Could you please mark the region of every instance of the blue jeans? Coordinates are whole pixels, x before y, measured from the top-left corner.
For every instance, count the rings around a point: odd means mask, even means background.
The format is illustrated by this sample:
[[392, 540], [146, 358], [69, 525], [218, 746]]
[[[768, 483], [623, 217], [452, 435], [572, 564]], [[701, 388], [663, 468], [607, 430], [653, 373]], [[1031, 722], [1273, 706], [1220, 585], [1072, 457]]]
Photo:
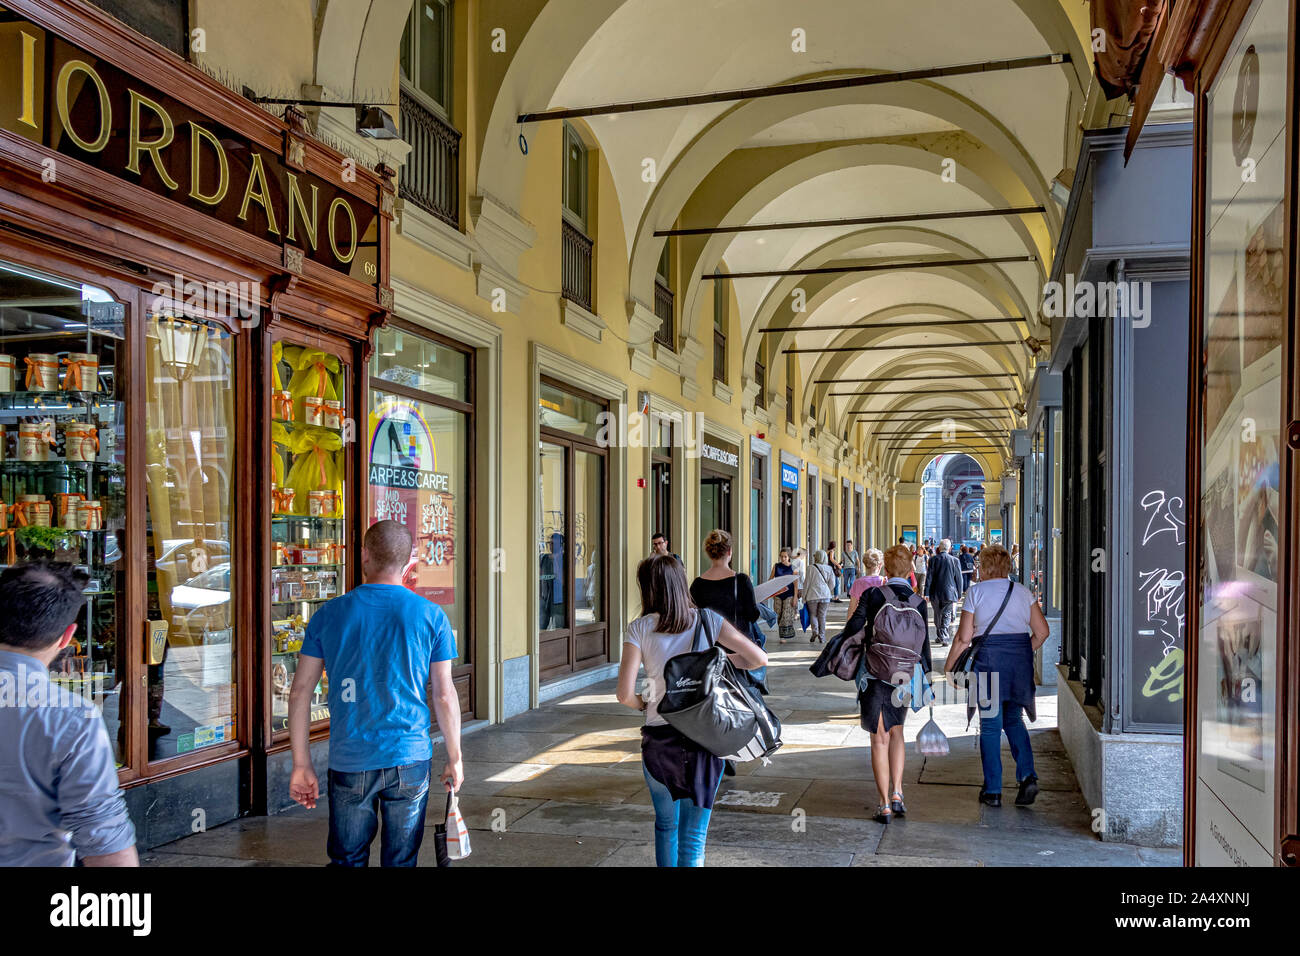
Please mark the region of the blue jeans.
[[1030, 739], [1023, 718], [1023, 709], [1020, 705], [1003, 701], [987, 715], [981, 708], [979, 719], [979, 741], [985, 793], [1000, 794], [1002, 790], [1001, 734], [1005, 732], [1015, 761], [1017, 782], [1036, 775]]
[[712, 810], [698, 807], [691, 799], [674, 800], [670, 790], [652, 777], [643, 765], [643, 771], [655, 810], [655, 854], [657, 867], [700, 867], [704, 865], [705, 843]]
[[370, 848], [382, 821], [381, 850], [381, 867], [415, 867], [423, 838], [430, 782], [431, 760], [425, 760], [400, 767], [352, 772], [328, 771], [329, 808], [329, 831], [327, 850], [332, 866], [364, 867], [369, 865]]
[[844, 592], [846, 595], [850, 592], [857, 577], [857, 573], [855, 569], [851, 568], [844, 568], [842, 572]]

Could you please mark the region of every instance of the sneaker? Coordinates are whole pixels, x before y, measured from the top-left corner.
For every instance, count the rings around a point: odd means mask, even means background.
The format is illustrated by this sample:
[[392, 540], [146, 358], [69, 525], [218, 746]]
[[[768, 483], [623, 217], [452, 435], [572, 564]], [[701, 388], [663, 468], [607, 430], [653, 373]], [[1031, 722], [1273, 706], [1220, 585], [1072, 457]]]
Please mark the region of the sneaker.
[[1039, 792], [1036, 775], [1030, 775], [1020, 782], [1017, 796], [1015, 800], [1015, 806], [1028, 806], [1033, 804]]

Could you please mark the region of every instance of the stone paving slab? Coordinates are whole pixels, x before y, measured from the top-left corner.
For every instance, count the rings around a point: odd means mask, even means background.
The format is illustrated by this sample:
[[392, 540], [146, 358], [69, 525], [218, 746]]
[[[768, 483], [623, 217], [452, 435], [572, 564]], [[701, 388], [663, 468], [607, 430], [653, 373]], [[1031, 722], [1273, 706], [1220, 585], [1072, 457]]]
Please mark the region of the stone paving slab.
[[1050, 840], [1037, 841], [1026, 839], [1025, 831], [1016, 828], [1004, 829], [983, 825], [975, 826], [915, 821], [897, 821], [888, 826], [877, 851], [881, 855], [970, 859], [992, 866], [1136, 866], [1142, 863], [1135, 847], [1123, 844], [1108, 844], [1092, 837], [1053, 833]]
[[[461, 789], [461, 794], [490, 795], [499, 793], [511, 784], [530, 779], [551, 769], [548, 765], [539, 763], [484, 762], [467, 760], [463, 762], [464, 782]], [[435, 763], [435, 768], [440, 768], [442, 763]]]
[[985, 865], [977, 860], [969, 859], [955, 859], [935, 857], [913, 857], [894, 855], [863, 854], [855, 856], [852, 867], [979, 867]]
[[[535, 762], [538, 754], [561, 747], [572, 739], [572, 735], [567, 733], [521, 732], [505, 729], [501, 730], [491, 727], [467, 737], [462, 741], [462, 758], [467, 761], [498, 762]], [[435, 765], [440, 766], [445, 759], [445, 752], [436, 747]]]
[[[919, 779], [920, 783], [935, 784], [950, 784], [979, 787], [983, 785], [983, 770], [979, 754], [967, 752], [942, 756], [930, 756], [925, 758]], [[1035, 768], [1039, 781], [1040, 790], [1056, 790], [1073, 791], [1077, 789], [1072, 767], [1067, 758], [1058, 754], [1035, 754]], [[1014, 793], [1017, 785], [1014, 763], [1003, 757], [1003, 794]]]
[[[769, 849], [718, 845], [711, 840], [706, 847], [705, 868], [714, 867], [846, 867], [852, 864], [853, 854], [841, 851], [784, 851], [776, 858]], [[622, 847], [598, 865], [609, 867], [653, 867], [655, 863], [654, 848], [652, 844], [635, 845], [629, 844]]]
[[[909, 820], [963, 823], [975, 824], [981, 818], [977, 799], [978, 788], [916, 784], [904, 784], [904, 800]], [[879, 798], [873, 781], [834, 781], [818, 780], [811, 784], [800, 799], [799, 805], [811, 814], [869, 819], [873, 816]]]
[[509, 796], [590, 803], [620, 803], [646, 786], [642, 774], [582, 765], [557, 765], [531, 779], [506, 786], [499, 793]]
[[[472, 830], [490, 830], [494, 827], [509, 826], [528, 813], [547, 802], [537, 798], [521, 798], [517, 797], [472, 795], [461, 793], [458, 797], [458, 804], [467, 827]], [[432, 827], [441, 821], [445, 795], [432, 794], [426, 819], [426, 827]]]
[[[464, 860], [452, 862], [453, 867], [583, 867], [599, 865], [624, 844], [620, 841], [583, 835], [536, 833], [513, 829], [502, 833], [476, 832], [471, 835], [471, 855]], [[425, 861], [425, 850], [432, 850], [430, 839], [421, 850], [420, 865], [437, 865], [435, 860]]]
[[757, 766], [753, 771], [754, 776], [801, 777], [810, 779], [825, 778], [871, 780], [869, 752], [866, 747], [838, 747], [833, 749], [813, 746], [786, 746], [773, 755], [770, 766]]
[[[323, 865], [328, 862], [326, 843], [328, 832], [328, 811], [319, 805], [315, 810], [271, 817], [252, 817], [238, 820], [157, 848], [160, 853], [179, 852], [190, 856], [268, 861], [290, 865]], [[377, 861], [377, 846], [374, 852]]]

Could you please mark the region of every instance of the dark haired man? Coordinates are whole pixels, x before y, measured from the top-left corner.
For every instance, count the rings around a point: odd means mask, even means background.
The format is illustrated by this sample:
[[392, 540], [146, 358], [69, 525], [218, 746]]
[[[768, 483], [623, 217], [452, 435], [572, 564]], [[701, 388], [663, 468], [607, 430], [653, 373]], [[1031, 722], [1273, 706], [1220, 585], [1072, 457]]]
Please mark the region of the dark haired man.
[[675, 553], [669, 551], [669, 546], [667, 538], [662, 531], [655, 531], [652, 535], [651, 540], [652, 550], [650, 556], [662, 554], [671, 554], [681, 564], [681, 557]]
[[434, 707], [449, 759], [440, 777], [446, 791], [459, 790], [463, 777], [460, 743], [460, 706], [450, 667], [458, 655], [450, 624], [442, 609], [401, 584], [412, 559], [413, 538], [405, 525], [387, 519], [373, 524], [364, 535], [362, 553], [363, 585], [321, 606], [309, 623], [290, 693], [289, 717], [293, 764], [289, 794], [304, 807], [313, 808], [320, 792], [308, 745], [311, 693], [325, 671], [329, 674], [330, 745], [329, 756], [329, 835], [327, 849], [332, 866], [368, 866], [371, 844], [381, 827], [381, 866], [415, 866], [424, 833], [433, 753], [426, 688], [431, 678]]
[[134, 829], [118, 786], [114, 754], [101, 714], [92, 703], [49, 681], [49, 667], [74, 638], [88, 576], [67, 563], [34, 562], [11, 567], [0, 576], [0, 866], [72, 866], [77, 858], [88, 866], [138, 866]]

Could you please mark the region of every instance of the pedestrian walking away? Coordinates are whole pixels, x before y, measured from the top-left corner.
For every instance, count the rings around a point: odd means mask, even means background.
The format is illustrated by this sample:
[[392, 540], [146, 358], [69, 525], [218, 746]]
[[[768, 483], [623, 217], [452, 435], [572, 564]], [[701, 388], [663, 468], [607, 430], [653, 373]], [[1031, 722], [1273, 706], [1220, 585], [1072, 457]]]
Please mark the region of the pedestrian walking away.
[[[673, 729], [658, 713], [657, 706], [664, 695], [664, 666], [670, 659], [692, 650], [701, 614], [716, 643], [728, 650], [732, 663], [743, 670], [767, 665], [766, 654], [718, 613], [693, 605], [680, 563], [665, 555], [656, 555], [642, 561], [636, 570], [643, 613], [627, 626], [616, 690], [618, 702], [646, 714], [642, 734], [643, 772], [654, 808], [655, 856], [657, 867], [703, 866], [711, 813], [725, 762]], [[638, 695], [636, 685], [642, 664], [647, 678], [645, 689]]]
[[[858, 701], [862, 728], [871, 734], [871, 765], [879, 798], [874, 819], [887, 824], [895, 817], [907, 814], [902, 792], [906, 749], [902, 728], [910, 702], [900, 700], [901, 687], [912, 687], [917, 663], [923, 675], [930, 672], [932, 664], [924, 620], [919, 611], [923, 601], [910, 586], [907, 577], [912, 565], [911, 549], [906, 545], [896, 545], [884, 553], [884, 566], [889, 577], [884, 585], [867, 589], [844, 628], [846, 634], [863, 630], [866, 637], [860, 674]], [[889, 667], [887, 675], [870, 667], [873, 645], [879, 645], [886, 636], [886, 628], [876, 629], [877, 620], [886, 607], [890, 607], [889, 637], [908, 647]], [[898, 651], [893, 643], [877, 647], [877, 661], [888, 651]]]
[[811, 634], [809, 643], [824, 642], [825, 638], [826, 617], [828, 606], [831, 602], [836, 574], [829, 562], [825, 550], [817, 549], [807, 570], [804, 588], [805, 600], [809, 615]]
[[826, 550], [828, 564], [834, 573], [831, 603], [840, 603], [844, 600], [840, 597], [840, 589], [842, 578], [842, 562], [837, 558], [836, 551], [837, 545], [835, 541], [830, 541]]
[[407, 526], [387, 519], [371, 525], [362, 540], [363, 585], [322, 605], [310, 620], [290, 692], [289, 725], [293, 762], [289, 794], [308, 809], [315, 808], [320, 791], [308, 744], [311, 694], [324, 672], [329, 673], [329, 832], [327, 848], [331, 866], [368, 867], [372, 841], [380, 835], [382, 867], [415, 867], [424, 834], [433, 753], [426, 688], [432, 681], [432, 700], [448, 757], [440, 778], [445, 791], [458, 791], [464, 778], [460, 744], [460, 701], [452, 680], [451, 665], [459, 657], [450, 625], [444, 610], [401, 584], [413, 557], [414, 541]]
[[8, 568], [0, 577], [0, 688], [9, 688], [8, 698], [0, 708], [0, 866], [70, 867], [77, 863], [89, 867], [138, 866], [135, 831], [119, 787], [113, 747], [97, 706], [50, 680], [50, 666], [74, 640], [90, 577], [69, 563], [34, 561]]
[[[755, 643], [761, 647], [766, 637], [753, 626], [760, 616], [752, 582], [748, 575], [734, 570], [730, 566], [733, 556], [731, 535], [727, 531], [716, 529], [711, 531], [703, 546], [705, 554], [710, 559], [710, 566], [690, 584], [690, 595], [696, 606], [714, 610]], [[744, 672], [744, 676], [762, 693], [767, 694], [765, 669]]]
[[862, 565], [860, 552], [854, 547], [854, 543], [850, 540], [846, 540], [842, 560], [843, 594], [851, 600], [851, 592], [856, 579], [862, 572]]
[[975, 642], [974, 657], [967, 688], [980, 712], [979, 740], [983, 777], [979, 800], [991, 806], [1001, 806], [1002, 782], [1001, 735], [1005, 733], [1015, 761], [1018, 790], [1015, 804], [1026, 807], [1035, 801], [1038, 787], [1030, 739], [1022, 717], [1027, 712], [1031, 721], [1037, 720], [1033, 671], [1033, 654], [1045, 641], [1049, 632], [1047, 621], [1031, 590], [1008, 579], [1011, 565], [1010, 554], [998, 544], [982, 550], [984, 580], [972, 586], [965, 599], [958, 632], [944, 667], [951, 673], [963, 651]]
[[846, 621], [853, 618], [862, 594], [872, 587], [877, 587], [886, 583], [886, 578], [880, 573], [883, 569], [884, 556], [880, 550], [873, 548], [867, 551], [863, 561], [864, 575], [856, 580], [849, 596], [850, 601], [846, 616]]
[[936, 638], [939, 643], [948, 646], [951, 641], [951, 629], [956, 603], [962, 595], [963, 580], [959, 560], [950, 553], [951, 540], [946, 538], [940, 541], [936, 553], [929, 563], [927, 571], [927, 595], [933, 608]]

